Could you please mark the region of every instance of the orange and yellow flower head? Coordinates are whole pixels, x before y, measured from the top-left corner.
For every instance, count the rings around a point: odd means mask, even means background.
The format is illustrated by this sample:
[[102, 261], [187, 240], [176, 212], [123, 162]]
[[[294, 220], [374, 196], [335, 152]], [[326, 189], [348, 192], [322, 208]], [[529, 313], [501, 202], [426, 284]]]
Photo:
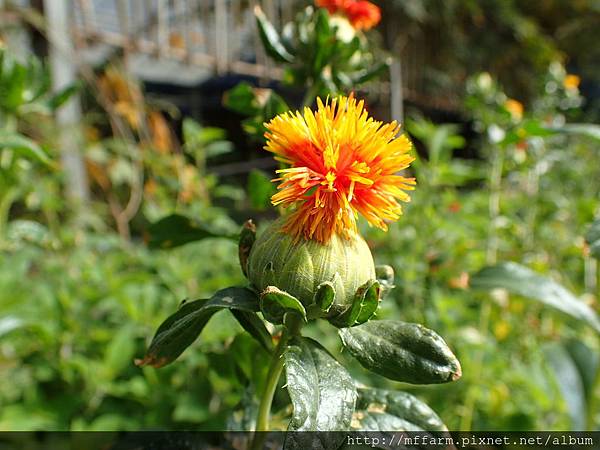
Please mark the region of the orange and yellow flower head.
[[385, 124], [370, 117], [364, 106], [364, 101], [342, 96], [324, 103], [318, 98], [316, 112], [306, 107], [303, 113], [286, 113], [278, 116], [265, 125], [268, 131], [265, 135], [267, 142], [265, 149], [275, 154], [275, 159], [290, 167], [276, 171], [281, 176], [272, 181], [279, 182], [278, 191], [272, 198], [272, 204], [293, 208], [285, 223], [283, 230], [295, 237], [327, 243], [334, 233], [348, 238], [357, 233], [357, 217], [360, 213], [371, 225], [387, 230], [387, 221], [397, 220], [403, 212], [399, 201], [407, 202], [411, 199], [405, 191], [414, 189], [415, 179], [402, 176], [399, 172], [407, 168], [414, 159], [409, 153], [412, 147], [410, 141], [403, 135], [398, 136], [400, 126], [395, 122]]

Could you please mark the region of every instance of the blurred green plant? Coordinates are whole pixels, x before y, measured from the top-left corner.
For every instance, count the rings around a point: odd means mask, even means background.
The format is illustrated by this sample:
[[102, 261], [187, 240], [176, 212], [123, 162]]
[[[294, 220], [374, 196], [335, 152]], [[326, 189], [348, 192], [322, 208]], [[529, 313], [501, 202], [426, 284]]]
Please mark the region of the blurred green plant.
[[[176, 210], [198, 217], [216, 230], [209, 238], [219, 237], [237, 228], [232, 220], [211, 204], [209, 199], [231, 194], [223, 184], [219, 186], [206, 169], [206, 159], [232, 150], [221, 129], [203, 127], [191, 120], [184, 120], [182, 154], [163, 115], [145, 103], [142, 91], [133, 80], [122, 77], [114, 68], [88, 88], [100, 98], [85, 118], [87, 167], [95, 191], [86, 220], [77, 224], [71, 223], [72, 206], [62, 198], [62, 175], [53, 150], [55, 124], [53, 113], [68, 97], [73, 87], [55, 95], [50, 94], [47, 71], [35, 58], [23, 65], [2, 49], [0, 81], [3, 102], [0, 108], [0, 195], [2, 207], [0, 242], [0, 379], [17, 381], [0, 383], [0, 430], [93, 430], [163, 428], [225, 428], [253, 373], [261, 373], [260, 350], [252, 341], [241, 338], [225, 341], [221, 330], [242, 331], [228, 316], [218, 315], [213, 319], [201, 353], [191, 353], [190, 366], [183, 371], [165, 371], [160, 375], [135, 367], [133, 357], [144, 348], [144, 340], [155, 321], [188, 295], [203, 295], [220, 284], [237, 282], [242, 275], [236, 266], [235, 245], [228, 239], [213, 239], [169, 252], [151, 251], [139, 243], [138, 206], [147, 222]], [[110, 210], [111, 202], [128, 205], [136, 188], [143, 195], [117, 236], [110, 219], [128, 208]], [[225, 347], [241, 357], [228, 361], [221, 357]], [[252, 360], [243, 359], [245, 353], [256, 355]], [[113, 131], [110, 137], [102, 136], [106, 129]], [[200, 374], [190, 380], [188, 374]], [[204, 264], [209, 258], [215, 265]]]
[[275, 116], [287, 112], [289, 108], [285, 100], [271, 89], [256, 88], [246, 82], [242, 82], [232, 89], [225, 93], [223, 100], [223, 105], [229, 109], [248, 118], [241, 121], [243, 131], [252, 138], [255, 142], [263, 142], [263, 136], [266, 130], [263, 124]]
[[[235, 266], [235, 244], [220, 240], [194, 244], [168, 253], [148, 251], [142, 247], [124, 244], [117, 235], [90, 233], [71, 235], [66, 242], [59, 242], [47, 232], [34, 240], [31, 235], [11, 238], [12, 251], [4, 251], [0, 264], [0, 379], [14, 381], [0, 386], [0, 430], [90, 430], [189, 429], [223, 429], [247, 385], [257, 382], [251, 371], [259, 372], [264, 365], [263, 350], [243, 337], [225, 340], [225, 333], [234, 335], [242, 329], [226, 316], [216, 315], [208, 328], [201, 348], [191, 351], [178, 370], [155, 371], [137, 368], [133, 363], [134, 356], [144, 350], [145, 338], [159, 319], [175, 307], [181, 298], [191, 295], [202, 295], [222, 284], [237, 282], [241, 275]], [[232, 359], [223, 357], [225, 348], [239, 356]], [[250, 361], [245, 353], [254, 355]], [[209, 258], [214, 264], [204, 264]]]
[[[324, 98], [350, 92], [384, 75], [389, 69], [391, 58], [383, 55], [379, 47], [370, 43], [365, 31], [380, 21], [370, 17], [362, 18], [360, 14], [355, 17], [347, 17], [340, 13], [333, 14], [325, 7], [308, 6], [296, 15], [295, 19], [285, 24], [279, 33], [258, 5], [254, 11], [260, 38], [266, 53], [274, 62], [284, 66], [283, 85], [303, 90], [304, 94], [301, 106], [312, 106], [317, 96]], [[223, 99], [223, 104], [228, 108], [248, 118], [242, 121], [242, 128], [254, 141], [262, 142], [265, 129], [263, 124], [277, 115], [290, 111], [289, 103], [271, 89], [255, 88], [244, 82], [227, 92]], [[348, 4], [359, 3], [368, 4], [379, 13], [379, 9], [369, 2], [357, 2], [353, 1]], [[366, 21], [368, 28], [359, 20]], [[365, 15], [363, 6], [361, 13]]]
[[254, 9], [260, 36], [267, 54], [276, 61], [285, 65], [284, 83], [306, 88], [303, 104], [310, 105], [317, 96], [324, 97], [348, 92], [380, 76], [389, 69], [390, 61], [374, 53], [375, 49], [369, 46], [367, 38], [363, 32], [355, 27], [344, 17], [330, 15], [325, 8], [314, 8], [309, 6], [297, 15], [295, 20], [284, 25], [283, 30], [280, 34], [259, 8]]
[[[52, 161], [51, 151], [52, 133], [48, 124], [54, 111], [66, 101], [76, 88], [70, 87], [56, 94], [51, 93], [48, 72], [34, 57], [24, 63], [20, 62], [0, 46], [0, 247], [4, 242], [10, 210], [14, 203], [36, 192], [43, 191], [43, 187], [34, 182], [39, 171], [50, 171], [57, 165]], [[51, 214], [47, 204], [42, 206], [46, 213]], [[37, 202], [30, 198], [30, 205]]]

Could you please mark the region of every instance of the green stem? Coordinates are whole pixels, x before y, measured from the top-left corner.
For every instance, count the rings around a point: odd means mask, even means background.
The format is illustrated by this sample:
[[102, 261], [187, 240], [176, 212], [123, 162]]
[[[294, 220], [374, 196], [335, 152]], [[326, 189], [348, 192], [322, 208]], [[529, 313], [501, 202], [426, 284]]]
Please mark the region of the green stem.
[[310, 107], [313, 103], [319, 91], [319, 81], [311, 82], [310, 80], [307, 84], [307, 88], [302, 103], [302, 107]]
[[298, 316], [291, 314], [286, 315], [285, 324], [282, 331], [282, 334], [273, 354], [268, 372], [266, 385], [262, 395], [260, 401], [256, 425], [256, 431], [250, 448], [253, 450], [259, 450], [263, 448], [265, 436], [263, 432], [269, 431], [270, 413], [271, 407], [274, 395], [284, 366], [283, 353], [290, 339], [294, 336], [298, 334], [301, 324], [301, 320]]
[[590, 431], [594, 430], [595, 422], [595, 416], [599, 405], [597, 392], [600, 390], [600, 362], [596, 368], [596, 374], [593, 382], [588, 393], [587, 412], [586, 428]]
[[490, 194], [489, 201], [489, 217], [490, 221], [488, 233], [488, 238], [486, 260], [487, 264], [495, 264], [497, 260], [498, 246], [499, 238], [497, 232], [497, 221], [500, 211], [500, 203], [502, 176], [504, 161], [504, 149], [494, 146], [494, 151], [491, 171], [489, 181]]
[[537, 172], [537, 166], [535, 166], [531, 169], [529, 169], [527, 176], [527, 183], [526, 192], [530, 200], [529, 206], [527, 210], [527, 229], [524, 246], [527, 251], [531, 251], [535, 250], [535, 239], [537, 212], [538, 208], [537, 201], [539, 197], [539, 176]]
[[[497, 219], [500, 213], [500, 203], [503, 167], [504, 163], [504, 149], [495, 145], [493, 148], [492, 165], [488, 181], [489, 185], [489, 224], [486, 254], [486, 261], [488, 265], [495, 264], [497, 260], [499, 238], [497, 231]], [[480, 392], [478, 384], [473, 384], [466, 393], [463, 413], [461, 418], [460, 427], [460, 431], [467, 431], [471, 429], [474, 412]], [[481, 336], [486, 336], [488, 332], [489, 323], [491, 312], [491, 304], [489, 301], [484, 303], [480, 311], [479, 324], [478, 330]], [[484, 367], [484, 358], [485, 354], [484, 349], [479, 349], [474, 358], [474, 362], [472, 372], [477, 380], [481, 379]]]
[[[597, 261], [596, 266], [596, 270], [597, 274], [596, 279], [596, 286], [595, 284], [596, 290], [596, 298], [597, 300], [600, 299], [600, 265]], [[600, 365], [598, 368], [599, 372], [600, 370]]]
[[272, 402], [277, 385], [283, 369], [283, 360], [282, 356], [286, 341], [287, 341], [286, 331], [285, 327], [283, 333], [273, 355], [267, 377], [267, 382], [262, 396], [260, 402], [256, 426], [256, 431], [268, 431], [269, 426], [270, 412]]
[[[466, 394], [459, 430], [462, 431], [471, 431], [474, 412], [480, 392], [480, 386], [478, 381], [470, 386]], [[489, 301], [484, 303], [481, 309], [480, 316], [479, 331], [482, 336], [486, 335], [488, 330], [492, 304]], [[475, 356], [472, 373], [475, 380], [481, 380], [483, 375], [484, 363], [484, 358], [485, 354], [484, 349], [479, 349]]]
[[14, 187], [12, 188], [9, 187], [4, 194], [0, 199], [0, 243], [4, 240], [5, 236], [6, 229], [8, 222], [10, 209], [13, 203], [18, 197], [18, 189]]

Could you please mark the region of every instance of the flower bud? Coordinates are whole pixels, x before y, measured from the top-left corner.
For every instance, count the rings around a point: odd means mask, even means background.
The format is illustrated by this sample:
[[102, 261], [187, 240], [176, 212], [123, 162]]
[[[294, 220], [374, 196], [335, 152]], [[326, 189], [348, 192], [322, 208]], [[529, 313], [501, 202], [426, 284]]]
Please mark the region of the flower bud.
[[334, 302], [327, 315], [330, 319], [345, 312], [351, 307], [358, 288], [366, 282], [375, 279], [375, 270], [373, 258], [367, 244], [360, 235], [355, 234], [347, 238], [334, 234], [327, 243], [295, 237], [283, 231], [284, 219], [279, 219], [270, 226], [258, 237], [251, 250], [248, 263], [248, 279], [260, 293], [270, 286], [274, 286], [294, 296], [306, 307], [314, 303], [317, 289], [323, 282], [331, 282], [335, 291]]

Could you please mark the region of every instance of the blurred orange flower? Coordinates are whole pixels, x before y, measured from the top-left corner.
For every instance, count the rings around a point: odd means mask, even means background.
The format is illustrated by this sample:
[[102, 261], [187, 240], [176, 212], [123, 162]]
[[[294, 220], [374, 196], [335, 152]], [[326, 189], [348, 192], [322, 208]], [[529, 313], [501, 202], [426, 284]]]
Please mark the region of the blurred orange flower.
[[521, 120], [523, 116], [524, 108], [523, 104], [516, 100], [510, 98], [506, 100], [504, 105], [505, 109], [510, 113], [513, 120]]
[[347, 17], [354, 28], [361, 30], [368, 30], [378, 24], [381, 19], [381, 10], [377, 5], [365, 0], [314, 0], [317, 6], [328, 10], [330, 14], [334, 14], [338, 13]]
[[458, 201], [453, 201], [453, 202], [449, 204], [448, 209], [451, 213], [457, 213], [461, 211], [462, 207], [461, 203]]
[[455, 289], [461, 289], [465, 290], [469, 288], [469, 284], [470, 278], [468, 273], [463, 271], [458, 277], [451, 278], [449, 281], [449, 286]]
[[159, 152], [165, 154], [170, 152], [174, 146], [171, 130], [162, 113], [155, 111], [149, 113], [148, 118], [149, 126], [153, 145]]
[[576, 75], [572, 74], [567, 74], [563, 81], [564, 88], [569, 90], [573, 90], [578, 88], [580, 83], [580, 77]]

